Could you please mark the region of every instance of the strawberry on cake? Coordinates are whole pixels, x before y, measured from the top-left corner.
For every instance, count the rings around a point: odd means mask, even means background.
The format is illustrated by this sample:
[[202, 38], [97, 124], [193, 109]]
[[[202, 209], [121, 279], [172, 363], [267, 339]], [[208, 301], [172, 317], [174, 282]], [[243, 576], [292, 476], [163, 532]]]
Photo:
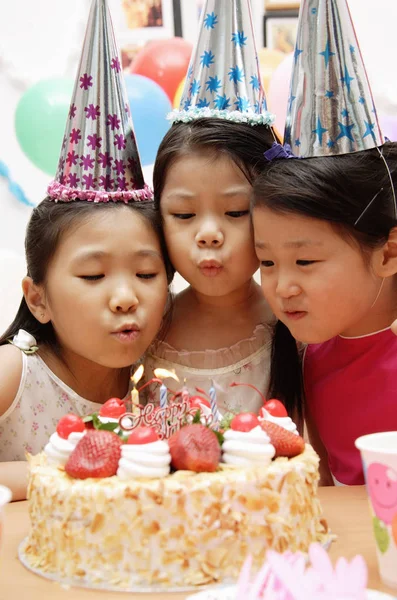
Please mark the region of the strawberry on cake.
[[125, 431], [122, 426], [124, 408], [113, 399], [101, 409], [105, 422], [96, 414], [83, 419], [74, 415], [63, 416], [45, 451], [30, 458], [29, 508], [31, 520], [30, 532], [21, 550], [25, 563], [40, 573], [55, 575], [60, 581], [110, 589], [138, 589], [143, 586], [183, 588], [236, 580], [248, 553], [252, 556], [253, 570], [260, 568], [268, 548], [280, 551], [307, 551], [311, 541], [326, 541], [328, 534], [317, 497], [318, 457], [300, 436], [252, 413], [237, 414], [229, 423], [221, 423], [218, 432], [202, 424], [199, 411], [192, 421], [186, 417], [168, 439], [163, 438], [163, 428], [140, 425], [131, 431]]

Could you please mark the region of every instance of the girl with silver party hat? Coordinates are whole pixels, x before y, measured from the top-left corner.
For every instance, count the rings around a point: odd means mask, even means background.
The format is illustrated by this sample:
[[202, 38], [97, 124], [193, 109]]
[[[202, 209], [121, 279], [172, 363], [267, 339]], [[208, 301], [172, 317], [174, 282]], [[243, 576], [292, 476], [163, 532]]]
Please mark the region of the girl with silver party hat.
[[26, 471], [25, 452], [38, 453], [47, 444], [49, 435], [60, 418], [68, 413], [85, 416], [99, 409], [109, 397], [127, 398], [129, 394], [131, 365], [138, 361], [160, 328], [167, 296], [168, 272], [164, 260], [166, 255], [158, 212], [154, 210], [151, 191], [144, 184], [123, 82], [109, 11], [105, 0], [93, 0], [74, 92], [68, 116], [56, 180], [49, 186], [49, 196], [34, 209], [27, 229], [26, 242], [27, 275], [22, 284], [24, 297], [14, 321], [0, 339], [1, 372], [0, 377], [0, 480], [11, 487], [15, 501], [26, 495]]
[[[160, 209], [168, 249], [173, 266], [190, 285], [175, 297], [171, 324], [165, 338], [154, 343], [148, 354], [145, 367], [148, 378], [157, 366], [175, 370], [181, 381], [185, 378], [191, 390], [198, 387], [208, 391], [213, 379], [219, 411], [223, 414], [230, 411], [258, 411], [264, 400], [249, 388], [230, 388], [231, 382], [252, 383], [264, 394], [268, 394], [272, 315], [253, 276], [258, 267], [254, 249], [249, 209], [253, 179], [265, 161], [263, 154], [276, 139], [271, 130], [273, 116], [267, 111], [253, 32], [250, 0], [207, 0], [203, 9], [199, 35], [189, 68], [180, 108], [171, 114], [172, 127], [163, 140], [158, 152], [153, 175], [155, 200]], [[149, 391], [154, 399], [156, 392], [154, 387]]]
[[[262, 290], [278, 319], [274, 348], [274, 372], [282, 387], [286, 379], [285, 365], [297, 364], [295, 339], [308, 344], [304, 360], [305, 415], [311, 441], [321, 456], [322, 483], [364, 484], [360, 455], [353, 443], [361, 434], [397, 429], [397, 412], [395, 406], [395, 375], [397, 368], [397, 340], [389, 326], [397, 316], [397, 220], [395, 191], [397, 180], [397, 144], [384, 141], [346, 0], [302, 0], [285, 136], [286, 146], [275, 145], [266, 155], [268, 163], [254, 185], [253, 220], [257, 255], [261, 263]], [[299, 372], [295, 378], [289, 377], [285, 395], [298, 393], [301, 384]]]

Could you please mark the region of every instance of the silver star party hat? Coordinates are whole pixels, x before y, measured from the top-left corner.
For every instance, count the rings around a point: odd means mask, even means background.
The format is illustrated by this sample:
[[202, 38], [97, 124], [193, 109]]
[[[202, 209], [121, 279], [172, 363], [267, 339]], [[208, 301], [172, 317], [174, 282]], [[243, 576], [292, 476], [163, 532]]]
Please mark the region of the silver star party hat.
[[171, 122], [187, 122], [204, 117], [218, 117], [232, 121], [248, 123], [252, 125], [261, 124], [271, 125], [275, 117], [268, 111], [261, 76], [254, 35], [250, 0], [207, 0], [202, 12], [198, 38], [189, 67], [179, 109], [172, 112], [168, 117]]
[[384, 141], [380, 128], [368, 79], [349, 10], [346, 0], [302, 0], [300, 11], [289, 98], [284, 141], [290, 145], [294, 154], [299, 157], [307, 157], [337, 155], [356, 152], [380, 146]]
[[48, 187], [48, 195], [56, 201], [86, 200], [95, 202], [152, 200], [153, 194], [149, 187], [145, 185], [135, 138], [118, 48], [116, 43], [110, 13], [106, 0], [93, 0], [90, 12], [80, 61], [65, 130], [58, 167], [55, 179]]

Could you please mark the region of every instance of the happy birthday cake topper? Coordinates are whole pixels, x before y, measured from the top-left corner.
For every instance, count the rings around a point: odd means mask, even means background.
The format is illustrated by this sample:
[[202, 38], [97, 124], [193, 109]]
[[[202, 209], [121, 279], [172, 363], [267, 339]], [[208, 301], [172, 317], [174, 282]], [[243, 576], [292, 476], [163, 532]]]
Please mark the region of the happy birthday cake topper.
[[191, 422], [199, 416], [199, 421], [206, 426], [211, 426], [214, 421], [214, 417], [212, 413], [207, 415], [202, 414], [200, 409], [191, 407], [188, 400], [181, 400], [183, 401], [171, 403], [162, 408], [151, 403], [140, 410], [139, 414], [133, 413], [126, 413], [119, 418], [119, 426], [124, 432], [129, 433], [138, 427], [146, 426], [155, 429], [161, 439], [167, 439], [187, 423]]

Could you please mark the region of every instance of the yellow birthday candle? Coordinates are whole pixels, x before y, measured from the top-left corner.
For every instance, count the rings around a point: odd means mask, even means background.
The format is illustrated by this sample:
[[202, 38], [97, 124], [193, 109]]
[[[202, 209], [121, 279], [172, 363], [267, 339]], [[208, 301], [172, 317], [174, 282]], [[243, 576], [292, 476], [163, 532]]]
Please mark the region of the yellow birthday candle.
[[136, 387], [138, 383], [141, 379], [143, 375], [144, 371], [143, 365], [140, 365], [131, 378], [132, 384], [133, 382], [133, 387], [131, 393], [131, 406], [130, 411], [131, 409], [132, 414], [136, 415], [140, 413], [139, 404], [139, 392]]

